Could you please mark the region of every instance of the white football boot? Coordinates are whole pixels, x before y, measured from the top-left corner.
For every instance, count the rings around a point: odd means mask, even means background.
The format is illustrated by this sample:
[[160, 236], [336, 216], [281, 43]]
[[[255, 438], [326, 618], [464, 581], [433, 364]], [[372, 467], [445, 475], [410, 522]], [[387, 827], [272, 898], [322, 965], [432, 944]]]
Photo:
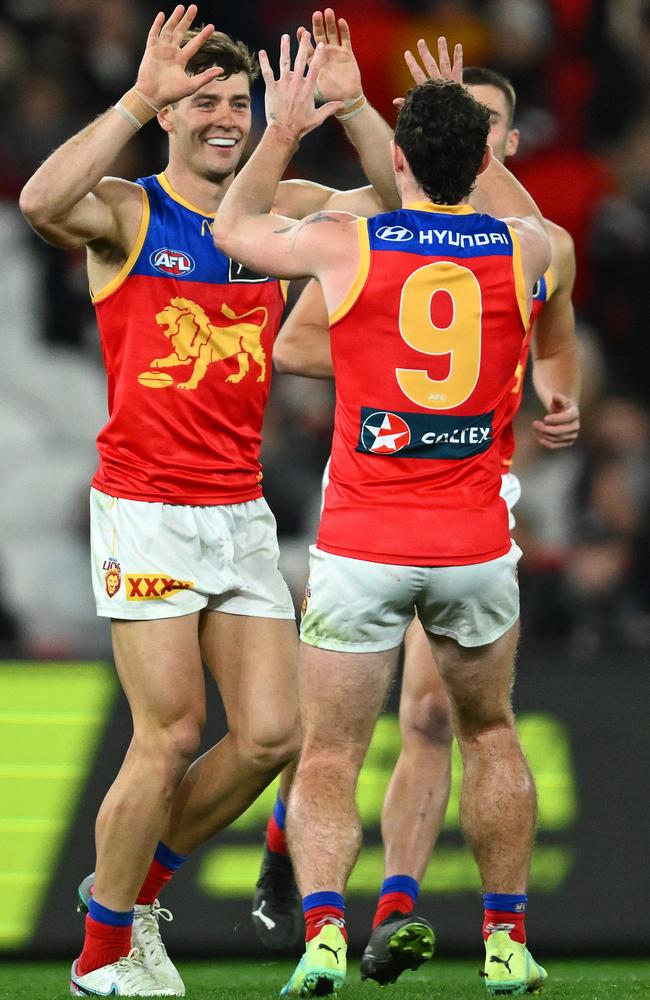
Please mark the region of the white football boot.
[[132, 949], [129, 955], [113, 963], [83, 975], [78, 975], [76, 971], [77, 959], [72, 966], [70, 976], [70, 993], [75, 996], [172, 996], [177, 995], [171, 987], [165, 984], [152, 972], [145, 967], [142, 957], [137, 949]]
[[185, 987], [182, 979], [167, 953], [160, 934], [159, 922], [161, 918], [169, 922], [173, 920], [172, 912], [162, 907], [156, 899], [152, 905], [135, 904], [132, 937], [133, 946], [140, 952], [144, 966], [155, 975], [158, 980], [170, 988], [172, 995], [185, 996]]

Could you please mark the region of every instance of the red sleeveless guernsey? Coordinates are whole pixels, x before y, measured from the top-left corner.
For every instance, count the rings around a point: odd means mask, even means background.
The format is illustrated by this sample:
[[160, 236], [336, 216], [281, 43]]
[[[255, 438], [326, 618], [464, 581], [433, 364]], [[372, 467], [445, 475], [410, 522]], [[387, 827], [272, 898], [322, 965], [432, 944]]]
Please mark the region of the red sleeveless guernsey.
[[337, 397], [330, 477], [318, 539], [318, 548], [340, 555], [390, 564], [441, 566], [471, 564], [502, 556], [510, 549], [507, 508], [500, 496], [501, 468], [498, 438], [504, 424], [508, 397], [529, 321], [518, 237], [504, 222], [475, 212], [469, 205], [438, 206], [424, 201], [392, 213], [358, 221], [361, 251], [360, 267], [348, 298], [331, 318], [331, 341]]
[[253, 273], [221, 253], [213, 244], [214, 215], [202, 213], [174, 193], [163, 174], [138, 180], [143, 192], [143, 220], [136, 243], [120, 274], [93, 298], [107, 373], [109, 420], [98, 436], [99, 466], [92, 483], [98, 490], [117, 497], [174, 504], [211, 505], [239, 503], [261, 496], [259, 450], [263, 413], [270, 389], [272, 345], [281, 320], [285, 297], [279, 281]]
[[515, 439], [513, 422], [521, 406], [525, 374], [529, 355], [531, 337], [535, 323], [542, 309], [554, 291], [550, 269], [535, 284], [533, 292], [530, 317], [530, 327], [523, 341], [521, 353], [511, 388], [506, 416], [506, 423], [500, 438], [502, 469], [503, 473], [508, 472], [512, 463], [515, 450]]

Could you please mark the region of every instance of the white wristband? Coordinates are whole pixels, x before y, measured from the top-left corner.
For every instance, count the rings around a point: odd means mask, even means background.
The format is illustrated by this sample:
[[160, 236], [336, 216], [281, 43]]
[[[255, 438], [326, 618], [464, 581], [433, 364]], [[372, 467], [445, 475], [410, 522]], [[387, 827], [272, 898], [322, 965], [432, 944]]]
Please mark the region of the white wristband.
[[138, 131], [142, 128], [142, 124], [119, 100], [113, 107], [122, 117]]

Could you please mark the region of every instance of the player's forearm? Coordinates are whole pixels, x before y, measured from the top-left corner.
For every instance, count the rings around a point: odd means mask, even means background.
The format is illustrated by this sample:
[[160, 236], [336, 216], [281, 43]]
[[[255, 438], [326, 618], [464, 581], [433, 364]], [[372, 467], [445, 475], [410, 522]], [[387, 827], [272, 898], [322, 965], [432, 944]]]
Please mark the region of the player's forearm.
[[549, 411], [554, 396], [560, 394], [567, 397], [577, 404], [579, 400], [581, 383], [578, 352], [576, 346], [567, 346], [546, 357], [539, 357], [534, 360], [532, 374], [534, 387], [537, 395], [544, 407]]
[[110, 172], [111, 166], [120, 152], [137, 131], [134, 125], [112, 107], [105, 113], [54, 151], [29, 180], [20, 194], [20, 209], [35, 229], [48, 223], [61, 219]]
[[[344, 129], [349, 140], [358, 152], [364, 172], [369, 182], [374, 188], [387, 210], [399, 208], [401, 203], [395, 182], [390, 145], [394, 133], [389, 125], [368, 102], [359, 113], [353, 113], [349, 119], [341, 118]], [[342, 115], [346, 113], [343, 108]]]
[[281, 126], [272, 123], [267, 128], [260, 142], [244, 168], [236, 177], [227, 192], [217, 213], [214, 231], [216, 244], [224, 253], [237, 259], [242, 245], [250, 251], [250, 234], [247, 228], [259, 217], [270, 213], [278, 185], [299, 144], [298, 139]]
[[329, 329], [304, 325], [284, 335], [281, 330], [273, 348], [273, 363], [277, 371], [317, 379], [325, 379], [332, 378], [334, 374], [329, 339]]
[[477, 178], [476, 185], [470, 197], [470, 203], [478, 211], [500, 219], [510, 217], [536, 219], [542, 230], [546, 231], [543, 218], [533, 198], [505, 166], [493, 158], [488, 167]]

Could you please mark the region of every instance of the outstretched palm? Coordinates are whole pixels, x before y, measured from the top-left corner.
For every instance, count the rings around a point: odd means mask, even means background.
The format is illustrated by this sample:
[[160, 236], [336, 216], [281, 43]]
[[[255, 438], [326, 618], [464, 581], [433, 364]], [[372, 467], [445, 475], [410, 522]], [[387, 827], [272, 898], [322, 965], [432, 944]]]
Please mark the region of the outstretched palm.
[[324, 46], [318, 44], [306, 73], [308, 55], [310, 44], [308, 33], [302, 33], [293, 69], [291, 65], [290, 38], [286, 34], [282, 36], [280, 50], [280, 79], [275, 79], [267, 54], [263, 49], [259, 53], [259, 61], [266, 88], [265, 100], [267, 121], [277, 123], [290, 135], [297, 140], [320, 125], [328, 117], [342, 108], [341, 101], [331, 101], [317, 110], [314, 103], [316, 80], [321, 69], [324, 57]]
[[[318, 77], [318, 90], [325, 100], [338, 100], [345, 101], [352, 100], [362, 94], [362, 88], [360, 71], [352, 49], [350, 31], [347, 21], [343, 18], [336, 19], [334, 9], [328, 8], [324, 12], [316, 11], [312, 18], [312, 33], [315, 45], [322, 44], [324, 48], [323, 62]], [[300, 27], [297, 32], [299, 42], [308, 33], [306, 28]], [[314, 50], [310, 45], [308, 61], [312, 58]]]
[[424, 68], [422, 69], [414, 56], [408, 49], [405, 53], [405, 60], [416, 84], [422, 84], [429, 79], [436, 80], [443, 80], [463, 84], [463, 55], [462, 44], [455, 45], [453, 65], [450, 61], [446, 38], [442, 35], [438, 40], [438, 61], [433, 57], [425, 40], [420, 38], [417, 46]]
[[[438, 62], [432, 55], [425, 40], [421, 38], [417, 44], [419, 54], [422, 60], [423, 68], [409, 49], [404, 53], [404, 57], [416, 86], [431, 80], [443, 80], [463, 84], [463, 51], [461, 43], [455, 45], [453, 65], [450, 61], [446, 37], [442, 36], [438, 39]], [[393, 104], [399, 109], [404, 103], [404, 98], [393, 99]]]
[[197, 5], [191, 4], [187, 9], [182, 5], [177, 6], [166, 22], [164, 12], [157, 15], [149, 33], [144, 54], [138, 73], [136, 87], [152, 105], [159, 109], [194, 93], [223, 72], [219, 67], [213, 67], [195, 76], [188, 76], [186, 68], [188, 63], [214, 31], [214, 25], [208, 24], [186, 44], [182, 45], [185, 33], [190, 27], [197, 13]]

